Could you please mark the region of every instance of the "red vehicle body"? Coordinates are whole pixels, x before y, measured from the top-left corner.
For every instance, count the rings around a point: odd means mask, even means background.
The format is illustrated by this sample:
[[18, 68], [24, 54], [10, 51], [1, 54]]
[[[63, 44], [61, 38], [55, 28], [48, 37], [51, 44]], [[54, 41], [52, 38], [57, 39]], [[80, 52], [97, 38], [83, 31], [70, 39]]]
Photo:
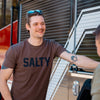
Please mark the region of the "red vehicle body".
[[[11, 36], [11, 24], [10, 24], [5, 27], [1, 29], [0, 30], [0, 70], [2, 65], [2, 64], [4, 60], [6, 51], [7, 51], [10, 46]], [[18, 27], [17, 29], [18, 25], [17, 27], [18, 21], [14, 21], [16, 22], [13, 22], [13, 30], [12, 35], [13, 33], [12, 38], [12, 43], [15, 44], [17, 43], [17, 31]], [[0, 100], [3, 100], [2, 96]], [[10, 79], [11, 79], [11, 78], [10, 77]]]

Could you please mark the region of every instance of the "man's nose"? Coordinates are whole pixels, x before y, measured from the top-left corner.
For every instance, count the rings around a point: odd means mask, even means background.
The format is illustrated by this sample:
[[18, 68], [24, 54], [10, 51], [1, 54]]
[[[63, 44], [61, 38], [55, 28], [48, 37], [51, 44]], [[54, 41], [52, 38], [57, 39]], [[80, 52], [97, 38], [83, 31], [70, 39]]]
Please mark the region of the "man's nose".
[[40, 30], [42, 27], [42, 25], [39, 25]]

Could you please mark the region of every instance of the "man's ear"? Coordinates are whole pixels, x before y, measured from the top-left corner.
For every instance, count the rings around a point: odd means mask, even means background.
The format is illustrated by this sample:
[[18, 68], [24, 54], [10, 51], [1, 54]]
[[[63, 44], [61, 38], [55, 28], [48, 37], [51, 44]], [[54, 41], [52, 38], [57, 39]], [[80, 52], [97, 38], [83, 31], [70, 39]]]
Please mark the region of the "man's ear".
[[30, 26], [27, 22], [26, 24], [26, 28], [29, 32], [30, 28]]

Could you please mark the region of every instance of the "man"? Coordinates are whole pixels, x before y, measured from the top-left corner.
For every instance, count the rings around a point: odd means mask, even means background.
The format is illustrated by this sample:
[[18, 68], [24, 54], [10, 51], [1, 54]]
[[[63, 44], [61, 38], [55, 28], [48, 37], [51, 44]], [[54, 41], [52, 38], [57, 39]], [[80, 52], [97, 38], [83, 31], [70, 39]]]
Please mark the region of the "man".
[[[96, 69], [94, 73], [94, 76], [92, 86], [91, 92], [92, 98], [92, 100], [100, 100], [100, 77], [99, 79], [100, 75], [100, 64], [99, 64]], [[97, 53], [99, 57], [100, 55], [100, 25], [99, 25], [94, 33], [95, 35], [95, 40], [97, 49]]]
[[[41, 10], [30, 10], [32, 11], [28, 11], [26, 15], [26, 29], [29, 31], [30, 37], [24, 41], [10, 47], [7, 52], [5, 58], [4, 62], [2, 66], [2, 69], [0, 73], [0, 89], [1, 93], [4, 98], [4, 100], [45, 100], [47, 89], [49, 81], [49, 77], [50, 77], [53, 60], [56, 56], [60, 57], [68, 61], [77, 65], [78, 66], [86, 68], [94, 68], [100, 63], [95, 61], [84, 56], [78, 55], [77, 57], [73, 54], [68, 53], [61, 45], [53, 41], [43, 39], [43, 37], [45, 33], [46, 27], [43, 15]], [[11, 94], [6, 83], [13, 72], [13, 82], [11, 92]], [[85, 65], [84, 63], [85, 61]]]

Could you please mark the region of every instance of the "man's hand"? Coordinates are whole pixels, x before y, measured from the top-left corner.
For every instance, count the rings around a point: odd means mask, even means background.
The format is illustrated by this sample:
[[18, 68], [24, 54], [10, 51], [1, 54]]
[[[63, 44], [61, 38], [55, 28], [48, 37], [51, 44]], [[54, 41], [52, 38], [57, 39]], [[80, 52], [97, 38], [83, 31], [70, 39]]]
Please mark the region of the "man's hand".
[[7, 69], [1, 69], [0, 74], [0, 91], [4, 99], [5, 100], [12, 100], [11, 96], [7, 83], [7, 81], [10, 77], [13, 71], [13, 69], [9, 68], [5, 68]]

